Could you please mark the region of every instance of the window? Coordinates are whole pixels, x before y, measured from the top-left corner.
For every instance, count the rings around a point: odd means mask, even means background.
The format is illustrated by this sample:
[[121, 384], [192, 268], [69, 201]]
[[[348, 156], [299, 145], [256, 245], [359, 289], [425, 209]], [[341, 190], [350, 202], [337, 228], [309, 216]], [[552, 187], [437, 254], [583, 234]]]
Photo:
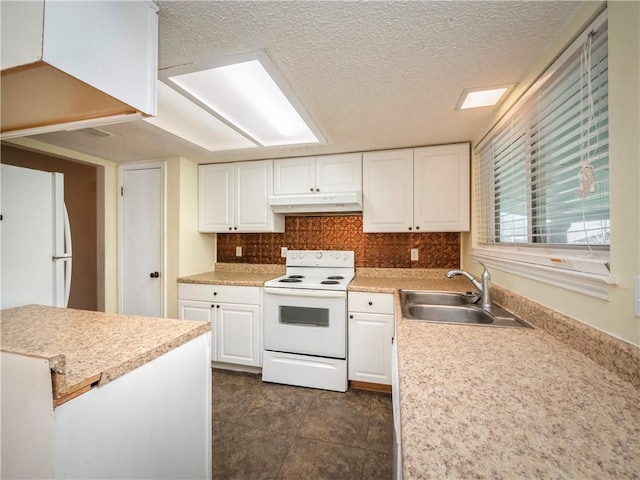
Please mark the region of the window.
[[476, 148], [476, 196], [479, 218], [476, 256], [486, 259], [484, 255], [547, 267], [608, 276], [608, 250], [610, 237], [609, 196], [608, 102], [607, 61], [608, 57], [606, 11], [559, 58], [509, 111]]

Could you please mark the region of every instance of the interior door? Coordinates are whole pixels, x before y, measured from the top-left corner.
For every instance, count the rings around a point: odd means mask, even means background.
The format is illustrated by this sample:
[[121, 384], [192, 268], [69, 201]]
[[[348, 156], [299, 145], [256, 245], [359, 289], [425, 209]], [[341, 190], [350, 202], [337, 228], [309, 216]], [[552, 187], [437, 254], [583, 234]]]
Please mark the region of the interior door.
[[163, 295], [164, 291], [163, 253], [164, 189], [163, 168], [159, 166], [137, 166], [130, 165], [120, 167], [121, 188], [120, 193], [121, 204], [120, 213], [121, 218], [120, 287], [120, 312], [126, 314], [160, 317], [164, 315]]

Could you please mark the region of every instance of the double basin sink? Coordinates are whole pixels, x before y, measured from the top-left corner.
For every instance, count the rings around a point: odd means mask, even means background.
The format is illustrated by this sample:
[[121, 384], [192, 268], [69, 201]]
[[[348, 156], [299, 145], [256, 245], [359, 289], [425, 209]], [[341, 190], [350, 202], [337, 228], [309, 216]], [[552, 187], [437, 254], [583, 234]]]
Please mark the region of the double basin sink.
[[400, 292], [403, 318], [412, 321], [443, 323], [465, 324], [485, 326], [527, 328], [532, 327], [495, 304], [487, 311], [476, 303], [479, 297], [470, 293], [439, 292], [412, 290], [401, 290]]

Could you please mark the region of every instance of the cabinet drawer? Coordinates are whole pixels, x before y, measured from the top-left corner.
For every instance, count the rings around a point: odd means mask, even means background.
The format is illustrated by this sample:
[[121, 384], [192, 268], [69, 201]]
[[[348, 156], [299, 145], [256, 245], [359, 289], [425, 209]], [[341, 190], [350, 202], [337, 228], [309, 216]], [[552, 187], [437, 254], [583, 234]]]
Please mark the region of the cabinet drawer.
[[179, 300], [194, 300], [210, 302], [212, 301], [224, 303], [238, 303], [260, 305], [260, 287], [235, 286], [231, 285], [189, 284], [179, 283]]
[[394, 314], [394, 298], [393, 294], [380, 293], [348, 292], [348, 310], [356, 312], [367, 312], [387, 314]]

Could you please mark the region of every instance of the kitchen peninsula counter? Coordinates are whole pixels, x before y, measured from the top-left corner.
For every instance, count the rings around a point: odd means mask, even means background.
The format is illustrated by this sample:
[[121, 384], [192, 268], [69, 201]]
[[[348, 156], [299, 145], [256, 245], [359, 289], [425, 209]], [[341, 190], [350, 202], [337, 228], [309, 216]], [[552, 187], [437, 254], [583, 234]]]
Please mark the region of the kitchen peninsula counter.
[[47, 359], [52, 372], [54, 405], [58, 405], [90, 390], [92, 386], [102, 386], [151, 361], [195, 338], [210, 331], [210, 324], [202, 322], [121, 315], [37, 305], [30, 305], [1, 311], [1, 338], [0, 351]]

